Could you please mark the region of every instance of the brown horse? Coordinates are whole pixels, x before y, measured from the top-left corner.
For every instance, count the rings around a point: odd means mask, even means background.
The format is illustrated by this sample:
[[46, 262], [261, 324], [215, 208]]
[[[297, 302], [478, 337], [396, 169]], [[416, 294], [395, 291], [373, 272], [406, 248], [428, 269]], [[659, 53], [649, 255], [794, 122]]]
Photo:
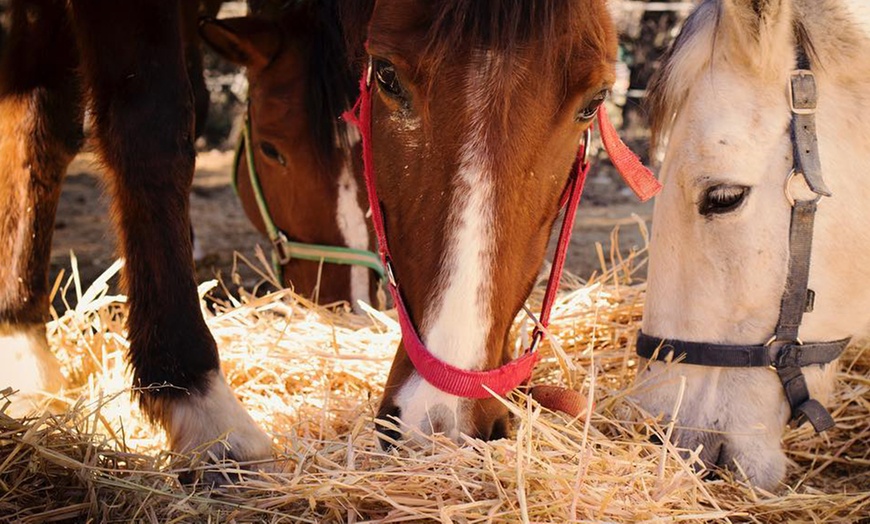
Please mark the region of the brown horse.
[[94, 115], [96, 144], [107, 169], [122, 253], [126, 260], [124, 283], [129, 297], [129, 353], [137, 394], [145, 414], [167, 430], [173, 450], [188, 451], [207, 442], [218, 456], [229, 455], [240, 460], [266, 457], [271, 453], [271, 443], [237, 401], [221, 372], [216, 345], [202, 317], [193, 272], [188, 196], [194, 169], [194, 103], [183, 46], [180, 2], [160, 0], [12, 0], [9, 13], [10, 29], [4, 38], [0, 77], [0, 199], [5, 207], [0, 224], [4, 260], [0, 264], [0, 387], [12, 386], [23, 391], [13, 404], [22, 410], [27, 409], [27, 394], [58, 388], [61, 378], [44, 338], [48, 307], [48, 260], [55, 213], [64, 172], [81, 145], [84, 108], [88, 105]]
[[[348, 3], [343, 20], [362, 61], [371, 59], [370, 158], [380, 201], [371, 203], [382, 211], [398, 293], [404, 299], [412, 328], [433, 358], [460, 371], [497, 369], [512, 359], [512, 347], [508, 340], [511, 324], [535, 282], [580, 143], [614, 80], [616, 37], [604, 0], [502, 1], [494, 0], [397, 0]], [[395, 357], [379, 412], [381, 418], [394, 418], [424, 433], [442, 432], [458, 440], [460, 433], [487, 439], [506, 435], [507, 411], [496, 398], [461, 398], [425, 381], [407, 353], [407, 336]]]
[[358, 80], [347, 65], [345, 41], [336, 21], [336, 1], [299, 2], [283, 10], [276, 21], [250, 17], [203, 21], [199, 27], [203, 39], [225, 59], [246, 67], [249, 87], [246, 139], [241, 142], [235, 168], [236, 187], [247, 216], [257, 228], [275, 242], [279, 273], [285, 286], [293, 286], [296, 292], [325, 304], [345, 300], [355, 307], [359, 299], [375, 305], [379, 279], [377, 273], [363, 264], [368, 263], [381, 268], [375, 253], [365, 253], [375, 246], [364, 214], [368, 206], [361, 175], [361, 160], [358, 135], [340, 117], [357, 95]]

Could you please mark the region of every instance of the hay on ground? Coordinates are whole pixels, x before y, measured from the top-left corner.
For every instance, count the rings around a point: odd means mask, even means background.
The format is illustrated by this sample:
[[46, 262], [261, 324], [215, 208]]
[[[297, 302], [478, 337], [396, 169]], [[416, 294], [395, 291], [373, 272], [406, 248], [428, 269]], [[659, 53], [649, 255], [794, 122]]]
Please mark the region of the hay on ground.
[[[394, 522], [427, 521], [447, 522], [692, 521], [815, 522], [857, 521], [870, 516], [870, 350], [853, 347], [843, 359], [836, 399], [837, 428], [819, 437], [807, 427], [788, 433], [783, 442], [792, 461], [785, 487], [775, 494], [752, 489], [735, 476], [706, 482], [674, 448], [652, 444], [649, 435], [664, 430], [628, 399], [637, 362], [629, 347], [639, 326], [645, 285], [631, 282], [635, 256], [588, 282], [569, 276], [555, 308], [551, 330], [558, 343], [543, 345], [545, 358], [536, 371], [534, 382], [569, 385], [593, 399], [595, 411], [577, 421], [545, 411], [518, 392], [505, 401], [515, 416], [514, 437], [493, 443], [469, 439], [461, 446], [439, 437], [428, 438], [427, 445], [381, 452], [374, 435], [373, 417], [399, 333], [394, 312], [355, 316], [340, 310], [316, 307], [287, 291], [256, 297], [243, 293], [205, 315], [221, 349], [225, 374], [255, 419], [273, 436], [281, 461], [272, 473], [248, 473], [239, 465], [220, 466], [227, 478], [241, 473], [243, 481], [219, 489], [181, 487], [176, 475], [190, 466], [186, 458], [168, 455], [163, 435], [145, 422], [131, 399], [125, 359], [125, 297], [111, 295], [106, 284], [118, 266], [84, 292], [75, 278], [59, 288], [78, 297], [77, 305], [49, 323], [49, 336], [71, 385], [61, 396], [66, 412], [20, 421], [4, 415], [5, 403], [0, 398], [0, 521], [145, 522]], [[518, 340], [530, 323], [517, 322]], [[540, 303], [540, 287], [529, 303]]]

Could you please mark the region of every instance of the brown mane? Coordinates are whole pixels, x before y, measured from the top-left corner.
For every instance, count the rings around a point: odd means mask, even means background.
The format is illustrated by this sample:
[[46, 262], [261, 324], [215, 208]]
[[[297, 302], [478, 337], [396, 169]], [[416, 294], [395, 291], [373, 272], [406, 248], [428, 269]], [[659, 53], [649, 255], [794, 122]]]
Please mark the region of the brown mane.
[[[437, 65], [458, 48], [481, 48], [492, 49], [503, 53], [509, 62], [510, 58], [520, 53], [527, 44], [534, 43], [541, 46], [555, 46], [560, 49], [576, 38], [577, 34], [601, 34], [600, 30], [576, 32], [578, 24], [600, 23], [592, 17], [582, 15], [584, 2], [576, 0], [516, 0], [512, 1], [492, 0], [446, 0], [427, 7], [431, 25], [426, 37], [428, 59]], [[373, 0], [345, 0], [339, 11], [350, 48], [357, 51], [357, 58], [361, 58], [369, 20], [374, 4]]]
[[[306, 79], [309, 85], [305, 90], [308, 108], [311, 112], [310, 126], [318, 156], [322, 165], [331, 165], [339, 154], [343, 155], [349, 146], [346, 126], [342, 125], [340, 118], [343, 113], [351, 107], [358, 94], [358, 75], [350, 66], [346, 40], [338, 22], [341, 0], [319, 0], [304, 5], [299, 9], [309, 10], [311, 25], [309, 31], [311, 45]], [[284, 17], [296, 15], [296, 10], [292, 10]], [[336, 137], [340, 142], [341, 147], [336, 147]]]
[[[590, 16], [589, 11], [595, 3], [584, 0], [511, 0], [447, 0], [430, 3], [420, 2], [430, 26], [423, 40], [423, 58], [419, 65], [427, 71], [425, 78], [434, 79], [444, 64], [456, 56], [458, 50], [485, 49], [497, 52], [500, 57], [492, 77], [508, 79], [518, 77], [511, 71], [528, 69], [529, 49], [534, 48], [548, 51], [536, 54], [535, 59], [545, 61], [545, 71], [564, 72], [566, 82], [562, 89], [567, 89], [569, 78], [573, 76], [584, 77], [588, 71], [570, 71], [566, 63], [577, 53], [599, 54], [601, 49], [608, 49], [606, 39], [608, 34], [598, 16]], [[341, 21], [357, 71], [361, 72], [367, 56], [364, 50], [369, 21], [374, 5], [374, 0], [344, 0], [340, 12]], [[503, 100], [504, 104], [489, 109], [502, 113], [503, 125], [508, 126], [510, 100], [516, 85], [501, 83], [493, 87], [503, 92], [493, 95], [492, 100]], [[429, 110], [425, 99], [419, 110], [424, 116]]]

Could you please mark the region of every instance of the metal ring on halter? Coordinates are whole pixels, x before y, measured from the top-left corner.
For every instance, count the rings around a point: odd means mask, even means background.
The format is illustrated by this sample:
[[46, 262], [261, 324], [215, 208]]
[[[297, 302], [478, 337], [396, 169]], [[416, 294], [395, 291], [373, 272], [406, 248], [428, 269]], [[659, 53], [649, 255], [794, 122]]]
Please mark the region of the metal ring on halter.
[[372, 81], [373, 69], [373, 60], [372, 56], [368, 56], [368, 61], [366, 75], [366, 85], [367, 87], [371, 86]]
[[277, 260], [282, 266], [287, 264], [291, 261], [292, 256], [287, 247], [290, 242], [286, 234], [282, 231], [278, 230], [276, 237], [272, 240], [272, 244], [275, 255], [276, 253]]
[[[794, 178], [799, 174], [795, 169], [792, 169], [785, 181], [784, 188], [784, 192], [785, 196], [791, 207], [795, 206], [796, 199], [791, 195], [791, 183]], [[821, 195], [817, 194], [813, 201], [817, 202], [821, 199]], [[804, 175], [800, 172], [801, 176]]]
[[528, 353], [534, 353], [538, 348], [539, 343], [543, 340], [544, 336], [544, 331], [536, 329], [533, 334], [531, 342], [528, 349]]
[[[773, 358], [773, 362], [767, 367], [772, 370], [777, 370], [781, 365], [781, 358], [783, 354], [781, 347]], [[764, 347], [771, 347], [779, 338], [774, 334], [764, 345]], [[803, 346], [803, 342], [799, 337], [789, 343], [798, 346]]]
[[[769, 347], [775, 342], [778, 340], [777, 336], [774, 334], [764, 345], [765, 347]], [[790, 342], [800, 346], [804, 344], [802, 340], [799, 337], [794, 340]]]
[[385, 270], [386, 276], [390, 285], [397, 288], [397, 282], [392, 265], [391, 260], [387, 259], [385, 265]]
[[591, 126], [586, 129], [584, 133], [583, 142], [584, 140], [584, 147], [583, 166], [588, 165], [591, 155], [592, 135], [592, 131]]

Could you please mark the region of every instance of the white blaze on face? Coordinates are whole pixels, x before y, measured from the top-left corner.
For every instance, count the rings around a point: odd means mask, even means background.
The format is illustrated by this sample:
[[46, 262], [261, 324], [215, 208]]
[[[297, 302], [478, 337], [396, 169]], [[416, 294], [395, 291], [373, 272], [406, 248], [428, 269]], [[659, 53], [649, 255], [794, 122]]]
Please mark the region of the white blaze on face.
[[[338, 183], [338, 196], [336, 216], [337, 224], [347, 246], [353, 249], [365, 250], [369, 249], [369, 235], [364, 213], [359, 203], [359, 185], [350, 170], [349, 160], [342, 170]], [[350, 265], [351, 303], [354, 312], [361, 313], [358, 301], [370, 302], [370, 269], [362, 266]]]
[[[486, 121], [478, 115], [486, 115], [486, 102], [489, 91], [486, 73], [493, 58], [491, 54], [472, 62], [466, 96], [472, 121], [461, 151], [459, 170], [455, 178], [452, 200], [446, 222], [447, 231], [438, 289], [432, 298], [432, 305], [422, 323], [421, 337], [427, 348], [439, 359], [453, 366], [468, 370], [481, 369], [485, 363], [487, 339], [491, 328], [491, 270], [493, 254], [492, 238], [494, 206], [490, 162], [487, 154]], [[462, 399], [439, 390], [415, 374], [403, 386], [395, 399], [402, 421], [425, 432], [442, 432], [453, 439], [460, 433], [472, 431], [463, 420]]]

